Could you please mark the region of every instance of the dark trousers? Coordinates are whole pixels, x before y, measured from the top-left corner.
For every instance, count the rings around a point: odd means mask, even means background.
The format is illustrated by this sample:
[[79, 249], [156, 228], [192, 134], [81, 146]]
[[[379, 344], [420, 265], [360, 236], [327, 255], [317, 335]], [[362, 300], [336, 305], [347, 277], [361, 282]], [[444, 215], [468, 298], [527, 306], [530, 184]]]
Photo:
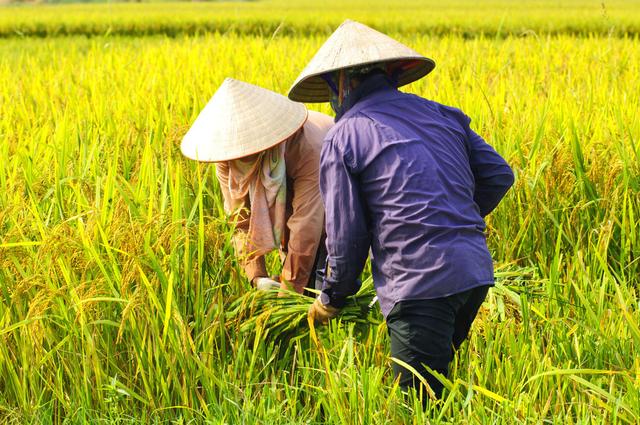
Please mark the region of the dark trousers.
[[[437, 398], [441, 398], [443, 386], [435, 377], [427, 372], [423, 365], [446, 376], [448, 372], [448, 366], [455, 352], [466, 338], [480, 306], [487, 295], [488, 286], [482, 286], [457, 294], [442, 298], [423, 300], [410, 300], [398, 302], [387, 317], [387, 323], [391, 346], [391, 356], [401, 360], [413, 367], [425, 378]], [[393, 362], [394, 376], [400, 376], [399, 382], [402, 389], [414, 388], [420, 392], [421, 381], [405, 368]], [[423, 404], [427, 403], [428, 397], [423, 391]]]
[[[326, 235], [322, 235], [317, 249], [316, 254], [314, 265], [308, 281], [307, 288], [313, 288], [311, 289], [321, 290], [323, 282], [325, 268], [326, 266], [327, 252], [325, 243], [326, 239]], [[316, 294], [309, 291], [305, 291], [305, 294], [315, 299]], [[320, 271], [322, 273], [317, 273]]]

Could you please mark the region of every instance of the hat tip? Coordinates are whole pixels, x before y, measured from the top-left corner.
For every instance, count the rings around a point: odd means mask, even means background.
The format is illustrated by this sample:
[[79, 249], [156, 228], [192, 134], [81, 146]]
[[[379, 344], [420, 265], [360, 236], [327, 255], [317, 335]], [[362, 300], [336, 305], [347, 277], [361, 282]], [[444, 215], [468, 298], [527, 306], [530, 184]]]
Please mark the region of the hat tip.
[[340, 27], [343, 26], [354, 24], [359, 24], [359, 22], [347, 18], [341, 23]]

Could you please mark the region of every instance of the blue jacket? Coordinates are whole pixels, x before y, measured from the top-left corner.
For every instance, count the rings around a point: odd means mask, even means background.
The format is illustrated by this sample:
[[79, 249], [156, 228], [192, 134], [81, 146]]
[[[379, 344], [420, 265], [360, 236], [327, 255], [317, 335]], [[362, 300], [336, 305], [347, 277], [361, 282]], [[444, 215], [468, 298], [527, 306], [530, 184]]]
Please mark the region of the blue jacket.
[[494, 209], [514, 182], [512, 170], [503, 158], [469, 127], [470, 119], [460, 110], [399, 91], [391, 86], [384, 86], [360, 100], [344, 114], [326, 136], [321, 153], [320, 187], [326, 211], [326, 227], [329, 270], [322, 285], [331, 305], [342, 307], [346, 298], [359, 290], [359, 277], [371, 249], [373, 280], [385, 318], [399, 300], [440, 298], [480, 286], [493, 284], [493, 263], [486, 244], [484, 217]]

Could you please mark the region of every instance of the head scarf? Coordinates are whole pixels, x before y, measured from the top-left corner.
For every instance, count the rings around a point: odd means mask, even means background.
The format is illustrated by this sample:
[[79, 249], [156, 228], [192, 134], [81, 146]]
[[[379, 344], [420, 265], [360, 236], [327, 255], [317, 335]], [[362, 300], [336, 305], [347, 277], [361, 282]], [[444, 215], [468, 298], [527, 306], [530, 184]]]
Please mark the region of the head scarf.
[[229, 161], [229, 193], [234, 200], [242, 200], [249, 196], [250, 204], [250, 210], [247, 246], [247, 251], [252, 256], [259, 256], [280, 247], [285, 224], [286, 198], [286, 189], [285, 142], [260, 153], [249, 161], [241, 159]]
[[[323, 75], [323, 77], [331, 89], [331, 95], [330, 104], [336, 115], [336, 122], [354, 105], [362, 98], [373, 92], [378, 90], [383, 87], [390, 86], [397, 87], [397, 82], [395, 69], [390, 68], [389, 64], [384, 64], [380, 63], [354, 68], [347, 68]], [[351, 83], [355, 79], [359, 80], [360, 84], [354, 88]]]

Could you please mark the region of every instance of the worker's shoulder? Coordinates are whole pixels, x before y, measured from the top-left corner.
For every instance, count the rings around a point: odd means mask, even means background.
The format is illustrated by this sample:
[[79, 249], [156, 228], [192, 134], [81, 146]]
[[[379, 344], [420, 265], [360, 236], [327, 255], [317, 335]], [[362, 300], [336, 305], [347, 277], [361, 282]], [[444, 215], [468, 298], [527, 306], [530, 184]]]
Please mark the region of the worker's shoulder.
[[364, 133], [376, 132], [376, 124], [374, 119], [366, 113], [358, 112], [357, 113], [346, 115], [335, 124], [328, 132], [325, 138], [325, 141], [333, 142], [346, 141], [357, 135], [361, 135]]
[[325, 133], [332, 127], [334, 126], [334, 119], [330, 116], [326, 114], [311, 110], [309, 110], [307, 119], [304, 125], [305, 129], [312, 127], [324, 132]]
[[469, 120], [468, 116], [460, 109], [456, 107], [447, 105], [433, 100], [428, 99], [412, 94], [407, 93], [406, 96], [414, 101], [419, 102], [423, 105], [426, 111], [433, 115], [440, 116], [444, 118], [453, 119], [462, 122]]
[[302, 130], [297, 137], [296, 142], [291, 145], [290, 149], [291, 151], [296, 150], [298, 156], [311, 155], [319, 155], [323, 142], [327, 133], [334, 123], [332, 117], [322, 113], [314, 111], [308, 111], [308, 117], [303, 126]]
[[466, 114], [460, 109], [456, 107], [443, 104], [434, 101], [430, 101], [434, 108], [441, 114], [448, 117], [452, 117], [458, 119], [458, 120], [463, 119], [463, 120], [468, 118]]

